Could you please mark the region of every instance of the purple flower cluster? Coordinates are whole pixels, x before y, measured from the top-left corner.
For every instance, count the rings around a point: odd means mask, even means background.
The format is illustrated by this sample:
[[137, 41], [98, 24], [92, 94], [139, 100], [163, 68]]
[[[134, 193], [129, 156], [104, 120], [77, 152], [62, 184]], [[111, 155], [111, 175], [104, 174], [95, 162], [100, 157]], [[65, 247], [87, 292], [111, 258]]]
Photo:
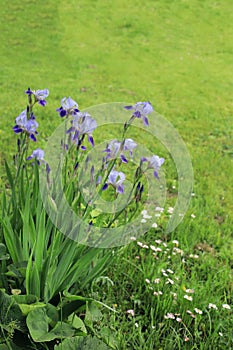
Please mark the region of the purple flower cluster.
[[[24, 134], [35, 142], [37, 141], [36, 136], [38, 134], [37, 130], [38, 126], [35, 115], [34, 115], [32, 110], [34, 105], [37, 103], [44, 107], [48, 101], [44, 100], [48, 97], [49, 93], [49, 89], [35, 90], [31, 90], [29, 87], [25, 92], [28, 96], [28, 104], [27, 108], [19, 114], [15, 121], [15, 125], [12, 130], [17, 134]], [[30, 160], [34, 158], [40, 166], [40, 161], [46, 165], [46, 170], [49, 174], [50, 169], [48, 164], [44, 161], [44, 151], [39, 148], [35, 149], [30, 156], [25, 159]], [[22, 140], [18, 139], [18, 151], [20, 154], [21, 148], [21, 144]], [[27, 145], [25, 138], [23, 143]], [[34, 96], [34, 101], [32, 100], [32, 96]]]
[[72, 116], [71, 127], [65, 132], [70, 135], [71, 135], [71, 139], [77, 146], [81, 146], [82, 151], [86, 149], [86, 148], [82, 143], [86, 134], [88, 137], [88, 141], [94, 148], [94, 140], [92, 135], [93, 131], [97, 128], [97, 122], [91, 117], [89, 113], [86, 112], [82, 113], [78, 108], [78, 103], [70, 97], [64, 97], [61, 101], [61, 107], [57, 108], [56, 110], [62, 118]]
[[[124, 183], [126, 176], [124, 173], [115, 169], [117, 157], [122, 161], [118, 164], [124, 163], [128, 163], [128, 157], [133, 157], [133, 152], [137, 145], [131, 138], [125, 138], [125, 134], [128, 128], [135, 118], [141, 118], [147, 127], [149, 124], [147, 116], [153, 112], [153, 108], [150, 102], [137, 102], [136, 104], [125, 106], [125, 110], [132, 110], [133, 112], [129, 122], [125, 124], [122, 141], [116, 140], [111, 140], [103, 151], [106, 155], [103, 159], [102, 168], [95, 176], [94, 171], [94, 164], [91, 168], [91, 181], [97, 185], [101, 185], [101, 189], [106, 190], [110, 185], [115, 189], [117, 193], [124, 193]], [[67, 117], [71, 117], [70, 126], [66, 132], [69, 136], [68, 144], [70, 141], [77, 145], [77, 150], [81, 149], [86, 151], [86, 147], [82, 144], [86, 135], [89, 143], [94, 147], [94, 140], [92, 135], [97, 126], [96, 120], [92, 118], [90, 114], [86, 112], [82, 113], [79, 109], [78, 103], [70, 97], [61, 99], [61, 106], [56, 110], [62, 118]], [[16, 118], [16, 125], [12, 128], [16, 134], [24, 133], [35, 142], [36, 139], [38, 124], [32, 110], [36, 102], [44, 107], [49, 93], [49, 89], [35, 90], [28, 89], [24, 92], [28, 95], [29, 103], [26, 109]], [[141, 200], [141, 196], [144, 189], [141, 179], [143, 172], [149, 169], [153, 169], [155, 177], [159, 179], [158, 172], [165, 160], [156, 155], [149, 157], [142, 157], [134, 178], [135, 197], [136, 201]], [[44, 163], [48, 172], [50, 168], [44, 159], [44, 151], [37, 147], [30, 156], [25, 159], [30, 160], [35, 159], [38, 164]], [[78, 161], [76, 161], [75, 170], [78, 168]], [[102, 178], [105, 179], [102, 184]], [[67, 149], [70, 145], [66, 145]], [[146, 168], [143, 164], [147, 164]]]
[[[104, 150], [106, 155], [103, 159], [103, 169], [108, 169], [108, 165], [110, 161], [114, 162], [119, 157], [122, 163], [128, 163], [127, 154], [127, 151], [132, 158], [133, 151], [137, 146], [136, 142], [129, 138], [124, 138], [123, 141], [113, 140], [109, 142]], [[140, 182], [141, 177], [146, 170], [153, 169], [155, 178], [159, 178], [158, 173], [162, 164], [164, 163], [164, 159], [156, 155], [149, 157], [142, 157], [140, 164], [136, 171], [135, 176], [135, 181], [133, 186], [135, 186], [135, 198], [136, 202], [141, 200], [141, 197], [144, 190], [144, 185]], [[153, 108], [150, 102], [138, 102], [138, 103], [124, 107], [125, 109], [134, 111], [129, 121], [130, 122], [125, 123], [123, 138], [128, 128], [135, 118], [141, 118], [146, 126], [150, 125], [149, 124], [147, 116], [153, 112]], [[110, 185], [114, 187], [118, 193], [124, 193], [124, 187], [123, 183], [126, 177], [124, 173], [119, 172], [114, 169], [110, 173], [105, 184], [103, 185], [102, 190], [106, 190]], [[143, 168], [143, 163], [147, 163], [146, 169], [144, 166]], [[100, 184], [100, 180], [98, 176], [97, 184]]]
[[15, 121], [16, 125], [13, 127], [13, 131], [17, 134], [22, 133], [26, 133], [35, 143], [36, 139], [36, 135], [38, 134], [37, 130], [38, 126], [38, 124], [35, 119], [37, 119], [36, 118], [32, 111], [32, 106], [33, 106], [31, 97], [34, 96], [34, 105], [37, 101], [41, 106], [43, 106], [47, 103], [45, 99], [47, 98], [49, 94], [49, 90], [48, 89], [38, 90], [31, 90], [29, 87], [25, 92], [29, 97], [29, 105], [28, 105], [26, 110], [22, 111]]

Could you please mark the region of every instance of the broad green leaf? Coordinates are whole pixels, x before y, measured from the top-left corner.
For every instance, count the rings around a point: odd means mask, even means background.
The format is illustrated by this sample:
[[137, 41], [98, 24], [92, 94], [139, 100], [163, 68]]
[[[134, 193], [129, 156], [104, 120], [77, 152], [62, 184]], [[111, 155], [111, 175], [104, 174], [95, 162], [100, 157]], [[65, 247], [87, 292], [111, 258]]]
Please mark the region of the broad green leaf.
[[68, 321], [75, 329], [80, 330], [84, 333], [87, 334], [87, 331], [84, 323], [77, 315], [73, 314], [68, 317]]
[[108, 346], [96, 337], [87, 336], [81, 337], [79, 337], [75, 336], [77, 337], [73, 337], [70, 339], [66, 339], [61, 343], [63, 344], [55, 345], [54, 350], [94, 350], [92, 349], [99, 350], [106, 350], [110, 349]]
[[49, 329], [50, 322], [51, 320], [48, 314], [46, 307], [42, 308], [37, 308], [31, 311], [28, 315], [26, 320], [29, 331], [32, 338], [35, 342], [47, 342], [51, 341], [55, 339], [68, 338], [73, 336], [75, 332], [71, 326], [66, 323], [62, 322], [57, 322], [54, 328], [50, 330]]
[[59, 313], [56, 307], [53, 305], [49, 303], [46, 304], [46, 309], [47, 315], [49, 319], [49, 323], [52, 327], [53, 326], [59, 321]]
[[49, 333], [49, 326], [48, 319], [46, 313], [46, 309], [44, 308], [38, 308], [40, 309], [35, 309], [30, 312], [27, 317], [26, 321], [30, 334], [34, 341], [44, 341], [44, 337]]

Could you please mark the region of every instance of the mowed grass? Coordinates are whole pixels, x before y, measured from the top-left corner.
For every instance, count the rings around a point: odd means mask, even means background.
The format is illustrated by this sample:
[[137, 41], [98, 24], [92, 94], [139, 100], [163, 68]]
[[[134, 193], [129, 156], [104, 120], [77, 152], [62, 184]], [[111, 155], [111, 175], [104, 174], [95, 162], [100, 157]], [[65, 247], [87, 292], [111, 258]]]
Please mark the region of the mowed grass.
[[[185, 319], [184, 323], [188, 328], [187, 333], [179, 332], [180, 325], [164, 319], [166, 312], [186, 313], [189, 303], [181, 296], [175, 308], [168, 296], [170, 290], [164, 291], [165, 299], [155, 299], [144, 278], [156, 278], [154, 271], [160, 272], [168, 263], [166, 257], [154, 260], [145, 248], [136, 253], [135, 242], [123, 251], [109, 276], [115, 284], [113, 288], [104, 286], [98, 290], [99, 297], [110, 303], [118, 305], [119, 315], [111, 320], [111, 326], [119, 341], [118, 349], [178, 349], [182, 347], [197, 349], [228, 349], [232, 346], [232, 311], [220, 308], [223, 303], [233, 304], [232, 295], [233, 212], [232, 195], [233, 173], [233, 142], [232, 63], [233, 15], [231, 9], [231, 1], [179, 1], [120, 1], [115, 2], [99, 1], [34, 1], [2, 0], [1, 41], [1, 91], [0, 100], [2, 111], [0, 122], [1, 158], [10, 160], [14, 150], [16, 139], [11, 129], [17, 116], [25, 107], [24, 91], [29, 85], [32, 89], [49, 88], [50, 95], [46, 109], [37, 108], [37, 115], [40, 125], [38, 146], [42, 147], [46, 139], [60, 121], [55, 111], [62, 97], [69, 96], [78, 101], [81, 109], [100, 103], [123, 101], [130, 103], [139, 101], [150, 100], [156, 110], [171, 122], [183, 138], [191, 155], [195, 180], [191, 205], [184, 220], [171, 236], [164, 237], [162, 231], [152, 233], [144, 238], [145, 244], [161, 238], [170, 245], [173, 239], [178, 239], [187, 256], [201, 250], [201, 257], [188, 265], [174, 263], [179, 280], [176, 284], [180, 294], [184, 285], [194, 289], [198, 297], [193, 306], [203, 309], [203, 315], [198, 315], [198, 324]], [[208, 317], [208, 302], [216, 303], [221, 311]], [[135, 308], [135, 319], [126, 317], [125, 310]], [[136, 296], [142, 302], [140, 309], [131, 298]], [[4, 180], [4, 167], [0, 169]], [[191, 340], [185, 342], [185, 335]], [[168, 181], [173, 181], [167, 173]], [[135, 257], [140, 254], [139, 262]], [[142, 138], [142, 144], [148, 141]], [[146, 261], [142, 267], [140, 261]], [[136, 321], [140, 327], [134, 327]]]

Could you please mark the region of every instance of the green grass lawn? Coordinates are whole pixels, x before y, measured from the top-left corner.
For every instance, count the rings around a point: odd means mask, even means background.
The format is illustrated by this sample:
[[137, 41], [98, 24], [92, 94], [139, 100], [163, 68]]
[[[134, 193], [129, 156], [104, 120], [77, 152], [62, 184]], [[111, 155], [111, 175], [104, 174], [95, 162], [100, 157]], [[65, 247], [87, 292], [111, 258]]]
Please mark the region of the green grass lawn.
[[[101, 103], [123, 101], [131, 103], [150, 100], [156, 111], [169, 120], [183, 137], [192, 159], [195, 180], [191, 204], [185, 219], [171, 235], [164, 237], [161, 230], [156, 234], [151, 233], [141, 240], [146, 243], [162, 238], [171, 248], [171, 239], [178, 239], [187, 259], [187, 264], [177, 261], [169, 263], [165, 253], [156, 261], [146, 249], [142, 249], [134, 242], [121, 252], [114, 269], [107, 273], [115, 285], [101, 288], [98, 284], [98, 292], [101, 299], [117, 305], [118, 316], [106, 315], [102, 326], [108, 326], [110, 320], [113, 335], [118, 339], [118, 349], [218, 349], [229, 349], [233, 347], [232, 325], [233, 291], [232, 271], [233, 235], [233, 208], [232, 195], [233, 173], [233, 104], [232, 99], [233, 85], [233, 58], [233, 21], [232, 4], [230, 0], [214, 1], [183, 0], [171, 1], [167, 0], [155, 1], [119, 0], [114, 2], [102, 1], [54, 1], [2, 0], [0, 29], [1, 35], [1, 90], [0, 101], [2, 112], [0, 120], [1, 158], [10, 160], [14, 152], [16, 138], [11, 129], [17, 116], [25, 107], [24, 91], [29, 86], [33, 89], [49, 88], [50, 92], [46, 109], [38, 108], [37, 116], [40, 123], [40, 135], [38, 146], [43, 146], [45, 140], [60, 122], [55, 109], [59, 107], [61, 97], [70, 96], [78, 102], [81, 109]], [[144, 279], [157, 278], [162, 268], [173, 266], [179, 279], [177, 286], [178, 301], [175, 309], [169, 296], [170, 290], [166, 284], [164, 294], [166, 298], [155, 299]], [[164, 318], [167, 312], [185, 313], [186, 308], [191, 307], [181, 294], [184, 287], [196, 289], [197, 295], [194, 306], [205, 310], [210, 302], [220, 305], [217, 314], [205, 312], [192, 320], [184, 318], [182, 326]], [[135, 318], [125, 317], [125, 310], [135, 308]], [[200, 254], [200, 260], [190, 260], [189, 254]], [[231, 310], [220, 309], [223, 303], [231, 304]], [[1, 165], [1, 173], [4, 181], [4, 169]]]

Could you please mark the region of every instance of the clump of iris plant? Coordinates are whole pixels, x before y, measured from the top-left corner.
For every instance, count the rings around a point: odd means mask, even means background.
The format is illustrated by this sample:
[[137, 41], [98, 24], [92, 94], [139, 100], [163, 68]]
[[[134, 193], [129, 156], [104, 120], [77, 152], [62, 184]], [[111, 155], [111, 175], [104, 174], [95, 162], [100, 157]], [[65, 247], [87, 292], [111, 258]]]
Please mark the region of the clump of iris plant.
[[[125, 124], [120, 138], [111, 140], [103, 151], [102, 163], [99, 167], [91, 162], [91, 158], [87, 155], [83, 169], [79, 167], [80, 162], [84, 160], [85, 154], [89, 143], [93, 148], [95, 144], [93, 134], [97, 126], [97, 121], [87, 112], [81, 112], [78, 103], [70, 97], [65, 97], [61, 99], [61, 106], [56, 109], [60, 117], [65, 119], [65, 123], [64, 138], [61, 142], [62, 149], [66, 151], [63, 175], [64, 191], [67, 185], [70, 189], [70, 182], [78, 183], [75, 179], [79, 175], [78, 184], [74, 185], [73, 190], [76, 197], [74, 201], [79, 209], [85, 207], [83, 214], [86, 218], [92, 209], [88, 207], [89, 203], [95, 207], [95, 200], [105, 191], [110, 187], [115, 191], [115, 199], [118, 194], [127, 196], [127, 205], [134, 205], [142, 202], [144, 190], [143, 175], [152, 168], [155, 178], [159, 179], [159, 171], [165, 160], [157, 155], [149, 156], [142, 156], [133, 177], [132, 189], [125, 191], [125, 182], [127, 179], [129, 171], [122, 171], [121, 167], [130, 166], [126, 164], [133, 162], [133, 154], [138, 144], [133, 139], [125, 137], [127, 130], [136, 118], [141, 119], [146, 126], [149, 126], [148, 115], [153, 112], [153, 108], [150, 102], [139, 102], [124, 107], [127, 111], [132, 111], [131, 117]], [[37, 142], [38, 129], [39, 125], [34, 114], [33, 110], [36, 104], [44, 107], [47, 103], [46, 99], [49, 95], [49, 89], [35, 90], [28, 88], [25, 92], [28, 97], [28, 101], [27, 108], [19, 114], [16, 119], [13, 131], [21, 136], [18, 140], [18, 146], [20, 162], [21, 165], [23, 160], [35, 162], [39, 165], [44, 164], [48, 174], [51, 170], [44, 158], [44, 151], [39, 148], [35, 149], [30, 155], [27, 155], [29, 140]], [[87, 204], [84, 204], [83, 196], [79, 187], [83, 184], [90, 187], [88, 190], [91, 196]], [[121, 212], [112, 217], [106, 227], [110, 227], [123, 211], [128, 209], [124, 207]], [[87, 176], [87, 170], [90, 166], [90, 175]]]

